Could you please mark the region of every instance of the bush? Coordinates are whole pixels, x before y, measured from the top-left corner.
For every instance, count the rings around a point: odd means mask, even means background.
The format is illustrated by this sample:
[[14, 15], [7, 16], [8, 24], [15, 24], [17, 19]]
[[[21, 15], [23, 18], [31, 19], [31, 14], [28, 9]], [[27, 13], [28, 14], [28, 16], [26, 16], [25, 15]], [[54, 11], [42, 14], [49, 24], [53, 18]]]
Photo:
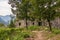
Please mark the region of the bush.
[[29, 30], [33, 31], [34, 30], [40, 30], [40, 27], [38, 26], [29, 26], [28, 29]]
[[60, 29], [53, 28], [52, 31], [54, 34], [60, 34]]
[[24, 38], [30, 37], [31, 33], [30, 31], [22, 30], [21, 28], [21, 30], [18, 28], [2, 28], [4, 29], [0, 29], [0, 40], [24, 40]]
[[0, 27], [3, 27], [5, 25], [1, 23], [0, 22]]
[[9, 28], [14, 28], [15, 26], [14, 22], [13, 21], [12, 19], [9, 25], [8, 24]]

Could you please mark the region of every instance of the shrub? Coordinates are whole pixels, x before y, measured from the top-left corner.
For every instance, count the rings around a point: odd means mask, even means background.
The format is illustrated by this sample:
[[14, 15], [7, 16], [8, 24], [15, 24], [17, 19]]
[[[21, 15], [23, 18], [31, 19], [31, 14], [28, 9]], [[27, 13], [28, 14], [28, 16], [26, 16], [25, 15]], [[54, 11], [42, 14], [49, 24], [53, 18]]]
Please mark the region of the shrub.
[[4, 24], [0, 23], [0, 27], [6, 26]]
[[52, 31], [54, 34], [60, 34], [60, 29], [53, 28]]
[[34, 30], [40, 30], [40, 27], [38, 26], [29, 26], [28, 29], [29, 30], [33, 31]]
[[22, 30], [21, 28], [21, 30], [18, 28], [2, 28], [4, 29], [0, 29], [0, 40], [24, 40], [24, 38], [30, 37], [31, 33], [30, 31]]
[[15, 26], [14, 22], [13, 21], [12, 19], [9, 25], [8, 24], [9, 28], [14, 28]]

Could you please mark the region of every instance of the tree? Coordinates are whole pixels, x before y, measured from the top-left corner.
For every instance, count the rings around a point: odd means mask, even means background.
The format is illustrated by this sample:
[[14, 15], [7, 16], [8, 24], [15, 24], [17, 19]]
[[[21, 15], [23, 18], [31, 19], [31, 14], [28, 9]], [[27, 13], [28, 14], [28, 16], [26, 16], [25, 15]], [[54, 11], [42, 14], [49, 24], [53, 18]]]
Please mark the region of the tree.
[[[60, 16], [58, 10], [60, 6], [59, 5], [60, 4], [60, 1], [59, 0], [22, 0], [21, 2], [20, 1], [16, 1], [16, 0], [13, 1], [15, 5], [13, 7], [15, 6], [17, 8], [15, 13], [17, 16], [18, 19], [23, 19], [24, 20], [25, 19], [26, 20], [26, 27], [27, 27], [27, 21], [29, 18], [30, 20], [38, 20], [41, 21], [42, 18], [43, 20], [47, 20], [48, 23], [50, 28], [50, 31], [52, 31], [51, 21], [54, 20], [56, 17]], [[14, 11], [13, 9], [12, 11]], [[16, 6], [15, 5], [16, 5]], [[17, 14], [16, 13], [17, 13]]]
[[14, 15], [10, 15], [11, 19], [10, 24], [8, 25], [10, 28], [14, 28], [15, 26], [14, 22], [15, 18], [14, 20], [15, 16]]
[[14, 22], [13, 21], [12, 19], [9, 25], [8, 24], [9, 28], [14, 28], [15, 26]]
[[28, 17], [30, 6], [31, 6], [29, 0], [23, 0], [19, 2], [15, 0], [15, 2], [13, 1], [16, 6], [17, 10], [16, 8], [16, 13], [12, 8], [12, 12], [15, 13], [17, 18], [21, 20], [21, 19], [25, 20], [26, 24], [26, 28], [27, 26], [27, 20], [29, 19], [29, 15]]
[[38, 19], [42, 20], [40, 19], [47, 20], [48, 23], [50, 28], [50, 31], [52, 31], [51, 20], [53, 20], [57, 17], [59, 16], [59, 12], [58, 14], [56, 10], [60, 7], [59, 5], [60, 3], [59, 4], [60, 1], [58, 0], [32, 0], [32, 4], [34, 9], [34, 11], [32, 15], [37, 19]]
[[52, 31], [51, 20], [53, 20], [57, 17], [59, 16], [56, 16], [60, 14], [56, 12], [56, 10], [59, 6], [59, 2], [56, 1], [58, 0], [49, 0], [51, 1], [47, 1], [47, 3], [45, 7], [46, 8], [44, 12], [41, 14], [43, 15], [42, 18], [47, 20], [48, 23], [50, 28], [50, 31]]
[[36, 22], [40, 22], [41, 25], [39, 26], [43, 25], [41, 24], [42, 22], [42, 12], [45, 10], [44, 5], [46, 2], [43, 0], [31, 0], [32, 7], [31, 11], [32, 10], [30, 14], [30, 16], [36, 20], [38, 21]]

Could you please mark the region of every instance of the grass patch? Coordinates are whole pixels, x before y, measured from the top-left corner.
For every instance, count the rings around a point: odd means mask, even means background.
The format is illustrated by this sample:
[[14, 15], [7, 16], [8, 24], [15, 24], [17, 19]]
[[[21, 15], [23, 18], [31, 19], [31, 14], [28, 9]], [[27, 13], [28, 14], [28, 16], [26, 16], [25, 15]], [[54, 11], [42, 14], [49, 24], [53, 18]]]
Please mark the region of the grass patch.
[[[9, 28], [1, 27], [0, 30], [0, 40], [25, 40], [23, 39], [33, 37], [34, 32], [33, 34], [32, 31], [40, 31], [44, 30], [43, 34], [44, 34], [47, 39], [48, 39], [57, 35], [58, 34], [60, 34], [60, 29], [52, 28], [52, 32], [49, 32], [49, 28], [48, 27], [40, 26], [30, 26], [26, 29], [27, 28]], [[47, 31], [47, 32], [46, 33], [46, 31]]]
[[32, 34], [32, 32], [24, 29], [25, 28], [0, 28], [0, 40], [24, 40], [26, 38], [30, 37]]
[[52, 31], [52, 33], [56, 34], [60, 34], [60, 29], [53, 28]]

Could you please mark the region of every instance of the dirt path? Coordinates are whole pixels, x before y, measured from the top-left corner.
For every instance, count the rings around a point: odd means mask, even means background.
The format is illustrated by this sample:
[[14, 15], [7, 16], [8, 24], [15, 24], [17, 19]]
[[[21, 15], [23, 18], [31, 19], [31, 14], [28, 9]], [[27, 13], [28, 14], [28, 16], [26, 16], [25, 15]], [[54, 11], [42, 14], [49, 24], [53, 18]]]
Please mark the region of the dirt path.
[[50, 33], [51, 35], [51, 32], [47, 32], [41, 31], [33, 31], [33, 32], [35, 35], [34, 40], [60, 40], [60, 34], [54, 36], [48, 39], [47, 38]]
[[34, 40], [44, 40], [45, 38], [43, 36], [43, 31], [33, 31], [33, 32], [36, 36], [35, 35]]
[[50, 40], [60, 40], [60, 34], [57, 35], [49, 39]]

